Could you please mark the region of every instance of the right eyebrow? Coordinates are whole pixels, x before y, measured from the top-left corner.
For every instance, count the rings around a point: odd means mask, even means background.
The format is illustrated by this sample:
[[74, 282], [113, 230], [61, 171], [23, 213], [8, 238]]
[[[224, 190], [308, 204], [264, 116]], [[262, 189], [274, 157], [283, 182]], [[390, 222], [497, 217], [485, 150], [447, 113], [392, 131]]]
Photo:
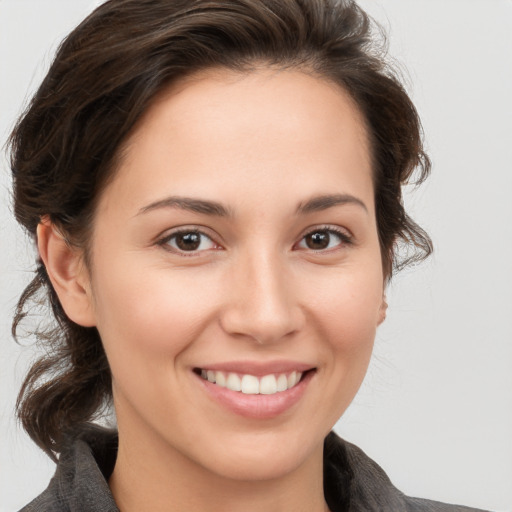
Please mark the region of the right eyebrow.
[[326, 210], [336, 206], [348, 204], [354, 204], [362, 208], [368, 214], [368, 208], [362, 200], [350, 194], [330, 194], [326, 195], [322, 195], [314, 197], [305, 203], [298, 204], [297, 213], [304, 214]]
[[231, 217], [230, 213], [227, 208], [220, 203], [213, 201], [195, 198], [176, 196], [171, 196], [166, 198], [156, 201], [140, 209], [137, 215], [142, 214], [162, 208], [176, 208], [191, 211], [197, 213], [222, 217]]

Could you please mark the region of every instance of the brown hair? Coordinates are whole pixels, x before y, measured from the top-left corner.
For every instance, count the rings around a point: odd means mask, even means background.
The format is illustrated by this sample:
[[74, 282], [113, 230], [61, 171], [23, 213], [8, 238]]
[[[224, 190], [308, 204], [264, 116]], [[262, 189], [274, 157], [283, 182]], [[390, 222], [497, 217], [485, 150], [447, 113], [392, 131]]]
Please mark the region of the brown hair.
[[[415, 107], [384, 58], [383, 43], [366, 14], [352, 0], [110, 0], [99, 7], [64, 40], [48, 73], [10, 137], [11, 161], [14, 183], [14, 210], [17, 219], [33, 237], [44, 215], [60, 228], [70, 243], [86, 250], [97, 198], [115, 169], [120, 146], [157, 93], [174, 81], [199, 70], [219, 66], [246, 73], [257, 64], [298, 68], [339, 84], [351, 95], [364, 115], [370, 137], [374, 167], [376, 214], [385, 275], [389, 280], [393, 270], [422, 259], [431, 252], [431, 243], [426, 233], [409, 218], [403, 208], [401, 186], [410, 181], [416, 168], [416, 182], [425, 180], [431, 165], [423, 150], [421, 127]], [[50, 283], [44, 265], [39, 260], [35, 278], [20, 297], [13, 325], [13, 335], [32, 302], [47, 298], [56, 321], [54, 327], [38, 329], [37, 336], [46, 346], [45, 354], [31, 368], [18, 395], [18, 415], [31, 438], [53, 458], [61, 450], [64, 434], [75, 426], [94, 418], [111, 399], [111, 376], [97, 329], [79, 326], [67, 318]], [[411, 247], [407, 258], [399, 258], [397, 247]]]

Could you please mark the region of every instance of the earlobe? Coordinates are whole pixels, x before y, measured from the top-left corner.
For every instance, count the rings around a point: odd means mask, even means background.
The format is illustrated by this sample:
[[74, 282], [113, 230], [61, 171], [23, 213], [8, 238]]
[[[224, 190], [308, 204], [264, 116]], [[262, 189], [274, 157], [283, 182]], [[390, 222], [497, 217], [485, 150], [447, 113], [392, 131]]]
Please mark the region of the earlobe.
[[388, 304], [386, 300], [386, 296], [384, 294], [379, 310], [378, 326], [382, 324], [386, 318], [388, 306]]
[[77, 249], [72, 247], [65, 239], [58, 229], [46, 216], [41, 221], [37, 228], [37, 243], [40, 256], [44, 264], [52, 285], [67, 316], [74, 322], [85, 327], [95, 326], [95, 320], [88, 274], [82, 260], [82, 253]]

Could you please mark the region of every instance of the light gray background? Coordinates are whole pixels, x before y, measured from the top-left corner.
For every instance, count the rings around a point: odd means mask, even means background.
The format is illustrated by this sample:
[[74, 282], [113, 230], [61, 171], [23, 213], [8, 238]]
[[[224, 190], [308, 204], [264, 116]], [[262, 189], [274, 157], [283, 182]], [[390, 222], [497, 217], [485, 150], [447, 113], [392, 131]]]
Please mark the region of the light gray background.
[[[429, 263], [396, 277], [389, 291], [389, 317], [378, 333], [375, 353], [365, 384], [336, 430], [357, 444], [384, 467], [395, 484], [408, 494], [504, 511], [512, 511], [512, 72], [512, 1], [504, 0], [361, 0], [361, 4], [390, 30], [391, 54], [408, 68], [407, 84], [422, 117], [434, 166], [432, 180], [406, 199], [410, 210], [433, 237], [437, 251]], [[9, 335], [13, 307], [33, 267], [34, 251], [12, 219], [10, 209], [8, 164], [2, 155], [0, 178], [0, 391], [0, 511], [10, 511], [21, 507], [45, 487], [53, 471], [52, 464], [37, 450], [16, 424], [13, 413], [16, 392], [34, 352], [16, 345]], [[3, 145], [15, 118], [48, 67], [58, 41], [100, 1], [87, 0], [0, 0], [0, 141]]]

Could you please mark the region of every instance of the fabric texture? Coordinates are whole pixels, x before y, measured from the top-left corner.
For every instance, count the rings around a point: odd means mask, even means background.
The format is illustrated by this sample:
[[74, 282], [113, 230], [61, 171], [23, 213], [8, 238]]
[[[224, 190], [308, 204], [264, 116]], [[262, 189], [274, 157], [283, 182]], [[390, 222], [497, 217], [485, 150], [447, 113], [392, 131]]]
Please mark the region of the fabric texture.
[[[117, 452], [117, 433], [94, 425], [87, 425], [79, 435], [75, 436], [66, 449], [61, 454], [55, 474], [46, 490], [19, 512], [119, 512], [107, 482], [113, 470]], [[331, 512], [483, 512], [473, 508], [445, 504], [433, 501], [408, 497], [395, 488], [383, 470], [360, 449], [338, 437], [335, 433], [331, 432], [327, 437], [324, 444], [324, 493]]]

